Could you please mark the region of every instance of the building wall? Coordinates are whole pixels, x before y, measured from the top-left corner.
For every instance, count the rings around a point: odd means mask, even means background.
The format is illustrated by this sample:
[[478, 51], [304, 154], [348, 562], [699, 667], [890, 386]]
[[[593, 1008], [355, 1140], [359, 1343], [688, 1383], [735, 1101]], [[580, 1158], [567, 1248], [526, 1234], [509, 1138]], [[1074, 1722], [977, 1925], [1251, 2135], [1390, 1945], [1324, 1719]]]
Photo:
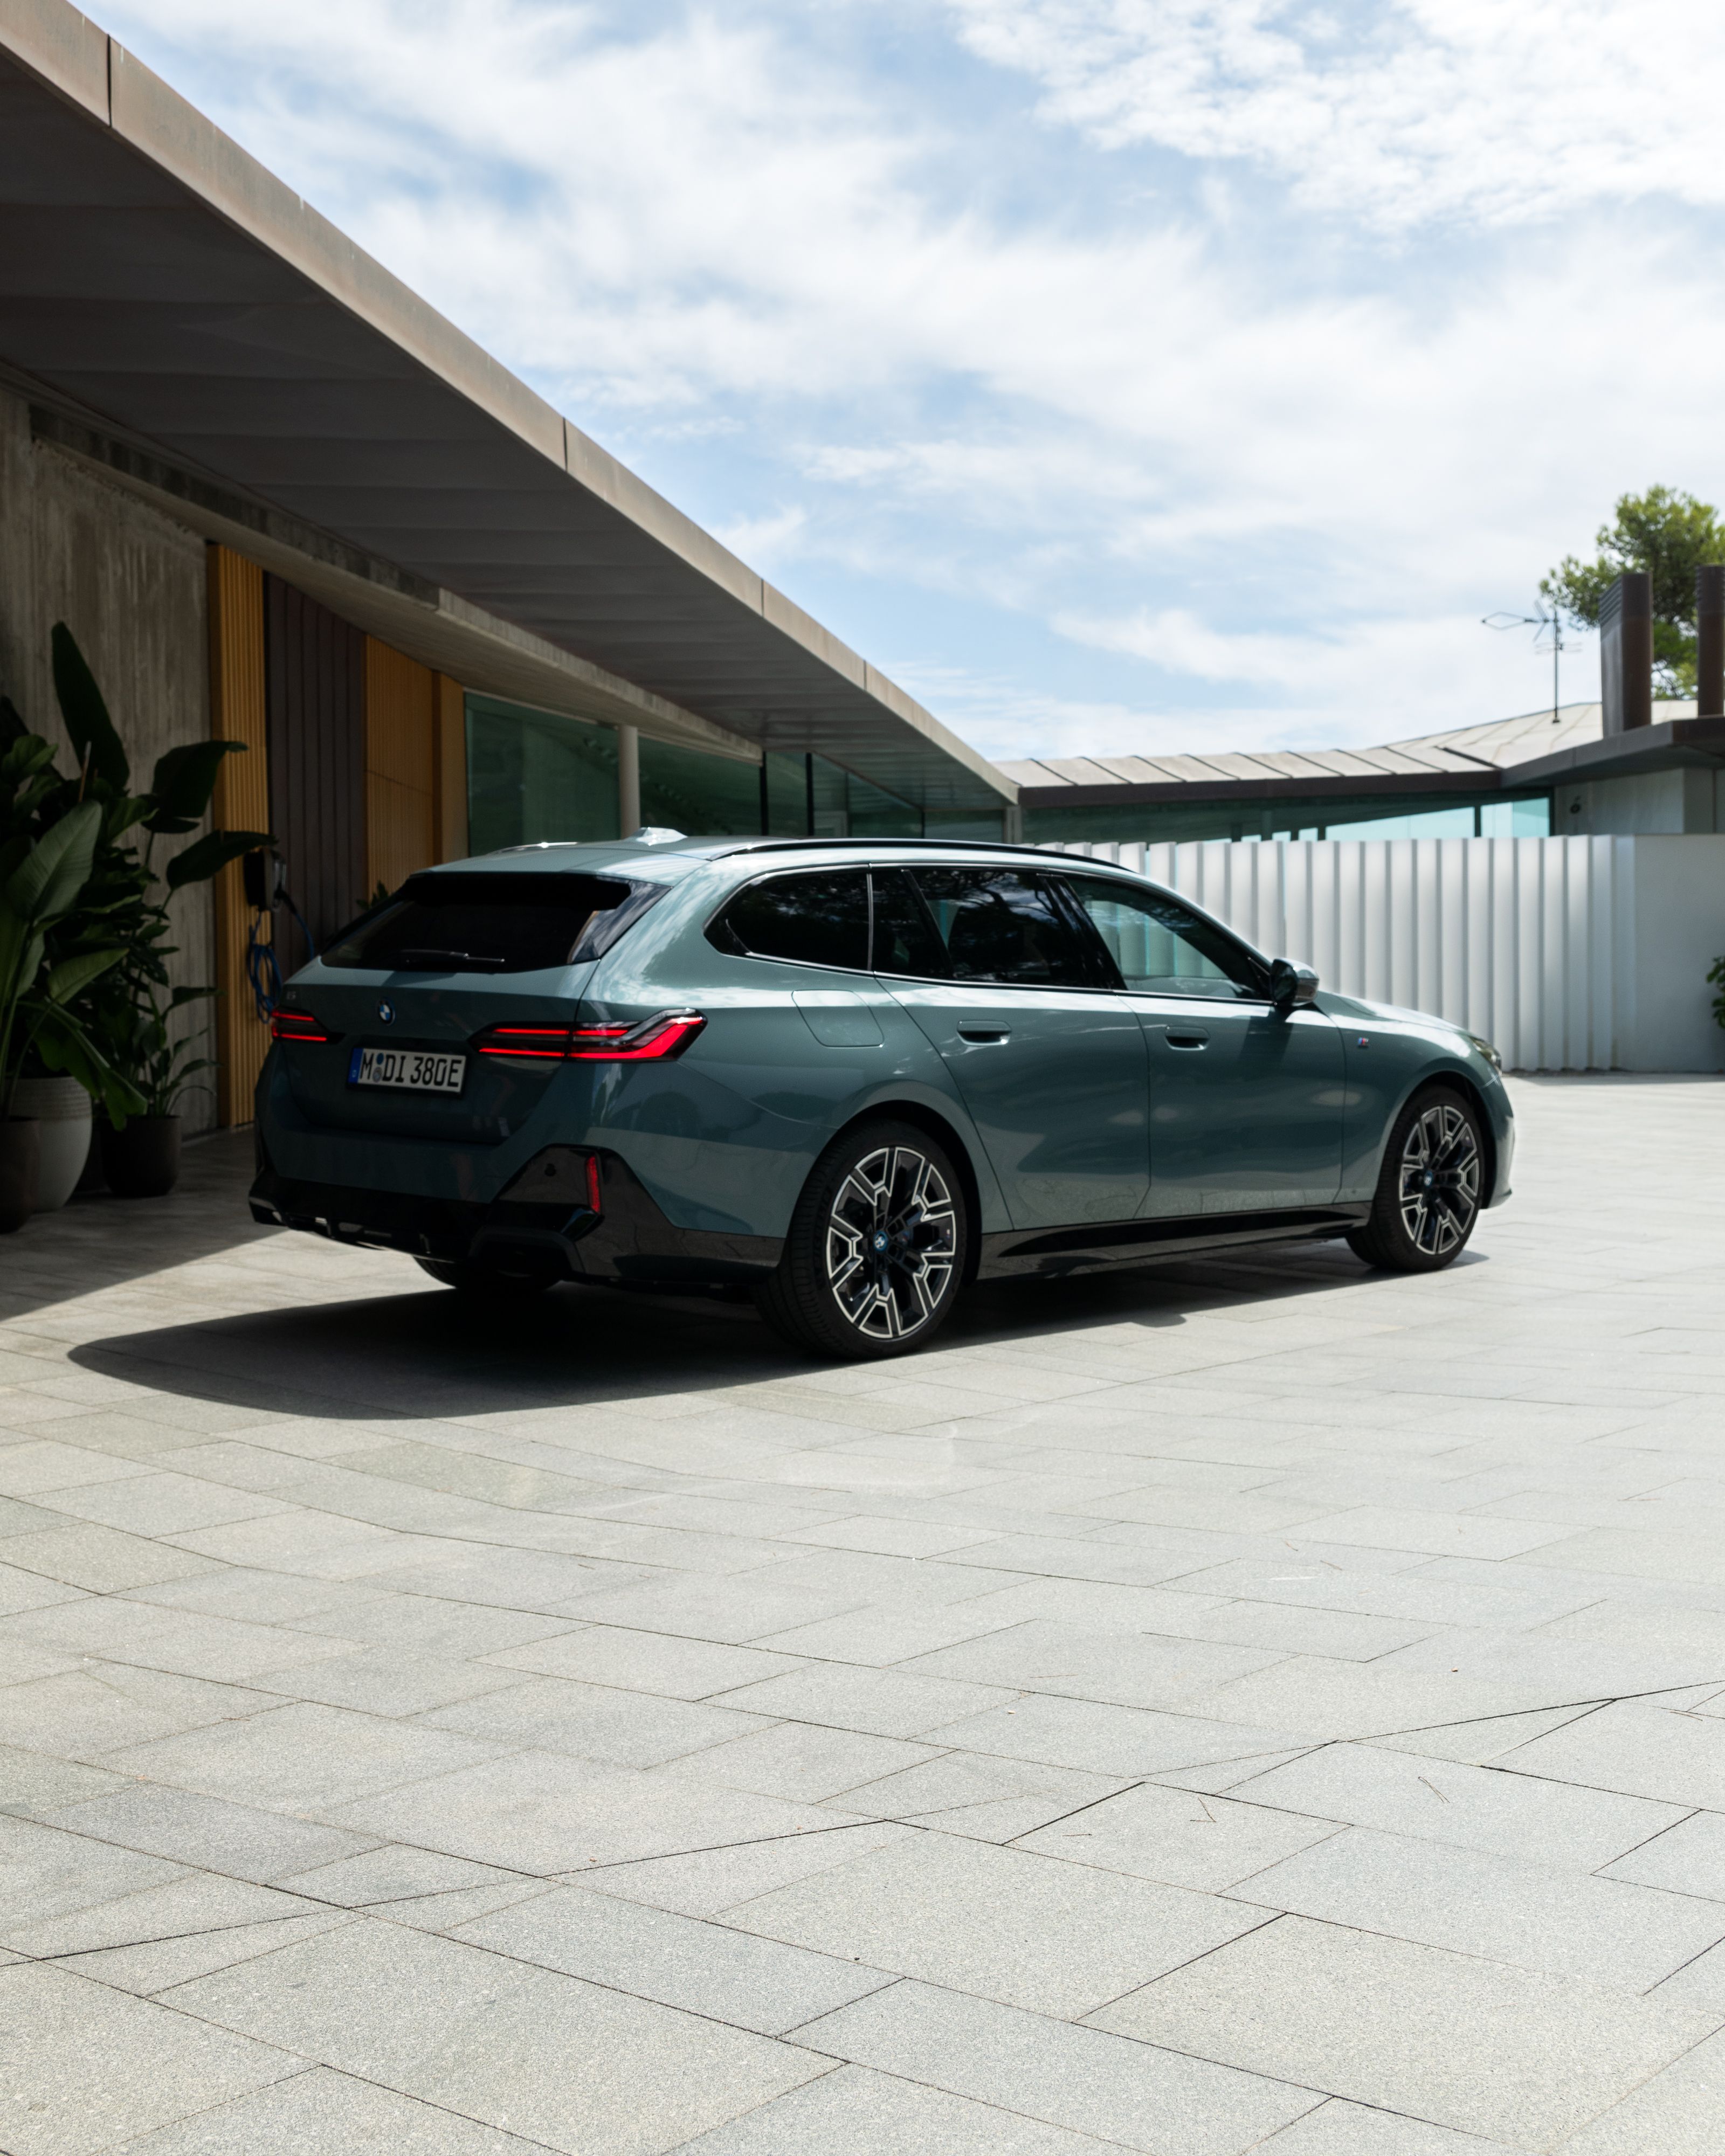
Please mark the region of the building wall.
[[1558, 788], [1553, 797], [1553, 830], [1558, 835], [1634, 834], [1670, 835], [1715, 833], [1721, 829], [1717, 773], [1709, 768], [1692, 767], [1637, 774]]
[[[55, 621], [64, 620], [89, 660], [140, 780], [146, 783], [156, 757], [170, 747], [208, 736], [210, 729], [204, 541], [52, 446], [32, 440], [26, 403], [0, 388], [0, 691], [8, 695], [33, 732], [64, 744], [49, 671], [49, 633]], [[214, 980], [213, 894], [207, 883], [177, 895], [170, 905], [177, 951], [168, 962], [172, 981], [186, 986]], [[189, 1132], [209, 1127], [216, 1119], [213, 1093], [188, 1093], [182, 1104]], [[203, 1004], [190, 1007], [185, 1024], [203, 1055], [213, 1053], [213, 1014]], [[190, 840], [157, 842], [164, 852]], [[67, 744], [61, 768], [73, 761]]]
[[[270, 829], [264, 574], [258, 566], [218, 544], [207, 549], [212, 734], [218, 739], [244, 741], [246, 752], [228, 756], [218, 768], [213, 809], [218, 829], [264, 833]], [[251, 1120], [254, 1091], [271, 1039], [249, 973], [250, 943], [274, 942], [273, 916], [248, 902], [243, 864], [232, 861], [213, 881], [217, 998], [213, 1013], [217, 1050], [217, 1113], [223, 1127]]]
[[367, 638], [365, 659], [367, 870], [367, 895], [381, 887], [393, 891], [413, 872], [439, 859], [438, 675], [374, 638]]

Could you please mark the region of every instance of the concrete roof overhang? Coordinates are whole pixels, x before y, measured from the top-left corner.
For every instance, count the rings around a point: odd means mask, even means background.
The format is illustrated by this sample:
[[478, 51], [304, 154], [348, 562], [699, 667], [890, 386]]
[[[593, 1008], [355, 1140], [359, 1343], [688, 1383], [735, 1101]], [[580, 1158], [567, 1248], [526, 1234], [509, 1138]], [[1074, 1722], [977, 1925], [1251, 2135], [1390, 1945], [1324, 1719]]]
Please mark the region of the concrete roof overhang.
[[[212, 487], [401, 572], [403, 595], [449, 614], [469, 609], [548, 654], [566, 654], [715, 731], [711, 746], [820, 752], [904, 798], [937, 809], [993, 810], [1016, 799], [1013, 782], [622, 465], [361, 250], [65, 0], [0, 0], [0, 360], [45, 390], [46, 403]], [[649, 710], [639, 723], [676, 738]]]

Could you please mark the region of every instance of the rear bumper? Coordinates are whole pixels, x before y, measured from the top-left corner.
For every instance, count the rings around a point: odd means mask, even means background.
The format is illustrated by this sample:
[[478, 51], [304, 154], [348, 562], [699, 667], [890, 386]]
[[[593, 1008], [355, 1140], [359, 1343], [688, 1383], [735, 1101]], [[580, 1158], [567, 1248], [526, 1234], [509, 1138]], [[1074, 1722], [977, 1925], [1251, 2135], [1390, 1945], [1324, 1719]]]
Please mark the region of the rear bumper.
[[670, 1222], [625, 1162], [614, 1153], [598, 1152], [601, 1210], [501, 1197], [488, 1204], [426, 1197], [407, 1193], [306, 1182], [280, 1175], [264, 1156], [249, 1195], [254, 1219], [357, 1246], [385, 1248], [446, 1262], [475, 1261], [523, 1277], [654, 1286], [759, 1284], [777, 1267], [783, 1247], [780, 1240], [683, 1229]]

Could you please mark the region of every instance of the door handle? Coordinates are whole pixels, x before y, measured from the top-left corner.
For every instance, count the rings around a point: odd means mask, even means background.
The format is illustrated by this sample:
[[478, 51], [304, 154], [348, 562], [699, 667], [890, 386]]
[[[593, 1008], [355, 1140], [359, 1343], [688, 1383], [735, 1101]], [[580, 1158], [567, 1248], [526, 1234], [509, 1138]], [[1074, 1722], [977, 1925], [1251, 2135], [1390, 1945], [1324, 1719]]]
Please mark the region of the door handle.
[[1168, 1044], [1173, 1050], [1200, 1050], [1208, 1045], [1209, 1034], [1203, 1031], [1184, 1031], [1178, 1032], [1169, 1029], [1166, 1035]]
[[957, 1029], [959, 1039], [974, 1045], [1004, 1045], [1009, 1038], [1009, 1029], [1001, 1027], [961, 1026]]

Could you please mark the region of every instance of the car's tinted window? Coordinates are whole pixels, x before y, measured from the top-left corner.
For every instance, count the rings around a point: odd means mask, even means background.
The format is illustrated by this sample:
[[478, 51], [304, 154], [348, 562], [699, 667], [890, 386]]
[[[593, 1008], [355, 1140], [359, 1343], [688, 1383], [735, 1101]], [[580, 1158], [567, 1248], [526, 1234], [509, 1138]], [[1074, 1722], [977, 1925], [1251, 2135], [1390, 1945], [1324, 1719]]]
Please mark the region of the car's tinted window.
[[627, 881], [586, 875], [470, 873], [415, 875], [392, 898], [341, 932], [321, 956], [324, 965], [341, 968], [506, 973], [542, 970], [569, 964], [592, 926], [614, 912], [640, 911]]
[[1098, 983], [1092, 960], [1044, 880], [1017, 870], [1000, 869], [926, 868], [907, 871], [930, 915], [952, 979], [1049, 986], [1092, 986]]
[[1268, 988], [1256, 960], [1224, 932], [1166, 896], [1109, 879], [1075, 876], [1064, 879], [1068, 890], [1096, 930], [1127, 988], [1144, 992], [1224, 998], [1263, 997]]
[[873, 870], [873, 966], [875, 972], [924, 978], [945, 977], [948, 971], [946, 952], [932, 917], [904, 870]]
[[722, 947], [751, 955], [860, 972], [867, 968], [869, 906], [867, 872], [861, 870], [834, 873], [802, 873], [770, 878], [748, 886], [732, 899], [715, 926], [711, 938]]

